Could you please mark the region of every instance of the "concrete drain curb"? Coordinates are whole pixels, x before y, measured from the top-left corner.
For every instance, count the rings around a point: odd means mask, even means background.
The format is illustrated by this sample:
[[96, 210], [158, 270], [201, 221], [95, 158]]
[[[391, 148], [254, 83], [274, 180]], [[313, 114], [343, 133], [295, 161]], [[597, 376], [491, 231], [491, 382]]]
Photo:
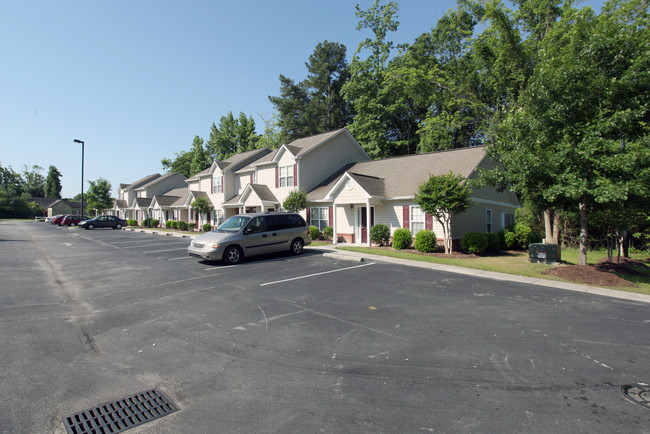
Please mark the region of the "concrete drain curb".
[[338, 253], [324, 253], [323, 256], [326, 257], [335, 259], [346, 260], [356, 262], [365, 262], [365, 259], [362, 257], [355, 256]]

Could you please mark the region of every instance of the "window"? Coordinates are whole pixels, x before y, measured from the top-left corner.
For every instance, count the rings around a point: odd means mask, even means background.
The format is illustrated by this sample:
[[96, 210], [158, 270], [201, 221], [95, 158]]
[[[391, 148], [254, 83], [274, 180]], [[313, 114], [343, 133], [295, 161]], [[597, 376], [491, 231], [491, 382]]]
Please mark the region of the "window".
[[214, 209], [213, 212], [213, 220], [215, 225], [220, 225], [223, 221], [224, 219], [223, 214], [223, 210], [221, 209]]
[[410, 229], [414, 237], [420, 230], [425, 230], [425, 213], [421, 210], [420, 206], [410, 206]]
[[216, 193], [222, 193], [223, 191], [222, 177], [220, 176], [218, 176], [213, 178], [213, 194]]
[[492, 232], [492, 210], [490, 209], [486, 209], [486, 232]]
[[503, 228], [504, 228], [511, 224], [515, 223], [515, 215], [511, 213], [504, 213], [502, 214], [502, 218]]
[[324, 228], [328, 226], [329, 208], [327, 207], [311, 207], [310, 210], [310, 225], [318, 227], [321, 232]]
[[293, 187], [294, 185], [293, 168], [293, 164], [288, 166], [279, 166], [279, 187], [286, 187], [288, 186]]

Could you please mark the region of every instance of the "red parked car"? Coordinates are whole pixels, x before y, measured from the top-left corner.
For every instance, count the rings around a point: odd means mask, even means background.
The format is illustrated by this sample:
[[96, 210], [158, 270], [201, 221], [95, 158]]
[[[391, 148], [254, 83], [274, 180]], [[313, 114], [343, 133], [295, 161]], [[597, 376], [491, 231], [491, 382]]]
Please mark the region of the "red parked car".
[[80, 221], [85, 220], [89, 217], [77, 215], [66, 215], [61, 221], [59, 224], [61, 226], [76, 226], [78, 225]]
[[55, 224], [60, 225], [63, 219], [63, 218], [67, 216], [66, 214], [61, 214], [63, 215], [58, 215], [53, 218], [51, 222], [53, 224]]

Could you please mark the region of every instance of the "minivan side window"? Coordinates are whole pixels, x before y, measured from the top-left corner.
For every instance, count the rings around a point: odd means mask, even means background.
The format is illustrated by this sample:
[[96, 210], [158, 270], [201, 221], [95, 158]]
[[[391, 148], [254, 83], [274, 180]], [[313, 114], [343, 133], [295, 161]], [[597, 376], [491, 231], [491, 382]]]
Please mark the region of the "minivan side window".
[[289, 218], [287, 218], [291, 216], [275, 215], [271, 215], [266, 217], [268, 224], [268, 231], [275, 231], [287, 229], [291, 227]]
[[248, 233], [257, 233], [264, 232], [268, 230], [267, 228], [266, 219], [265, 217], [254, 217], [248, 225], [246, 231]]

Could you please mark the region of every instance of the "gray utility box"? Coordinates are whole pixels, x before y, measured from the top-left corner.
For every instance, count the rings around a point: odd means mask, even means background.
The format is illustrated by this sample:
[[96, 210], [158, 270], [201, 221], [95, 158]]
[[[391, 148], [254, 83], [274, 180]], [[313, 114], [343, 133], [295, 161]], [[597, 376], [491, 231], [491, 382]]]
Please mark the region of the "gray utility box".
[[553, 244], [534, 243], [529, 245], [529, 262], [534, 263], [555, 264], [561, 262], [561, 250], [559, 245]]

